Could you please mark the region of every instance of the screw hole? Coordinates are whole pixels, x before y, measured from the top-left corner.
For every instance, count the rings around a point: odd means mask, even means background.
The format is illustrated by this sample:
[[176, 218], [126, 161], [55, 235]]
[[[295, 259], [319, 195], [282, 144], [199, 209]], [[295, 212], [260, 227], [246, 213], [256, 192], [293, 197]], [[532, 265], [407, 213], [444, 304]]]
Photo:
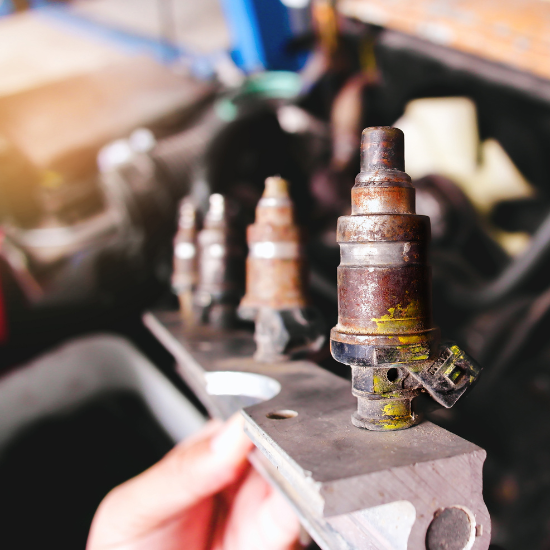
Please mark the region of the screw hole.
[[274, 411], [267, 414], [266, 417], [272, 419], [278, 420], [287, 419], [293, 418], [298, 416], [298, 412], [297, 412], [293, 410], [277, 410], [279, 411]]
[[387, 372], [386, 376], [389, 382], [395, 382], [399, 377], [399, 370], [396, 368], [390, 368]]

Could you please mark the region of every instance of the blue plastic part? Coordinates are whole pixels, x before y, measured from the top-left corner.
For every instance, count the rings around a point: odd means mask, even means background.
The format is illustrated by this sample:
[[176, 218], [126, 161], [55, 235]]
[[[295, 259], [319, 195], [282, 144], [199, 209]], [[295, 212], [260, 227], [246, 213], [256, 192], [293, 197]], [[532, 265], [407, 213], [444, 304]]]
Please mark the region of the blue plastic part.
[[0, 0], [0, 17], [3, 16], [8, 15], [14, 11], [14, 7], [11, 1], [12, 0]]
[[265, 68], [266, 61], [264, 55], [263, 48], [259, 47], [261, 40], [260, 30], [258, 24], [254, 11], [253, 0], [222, 0], [221, 4], [224, 12], [226, 21], [229, 27], [231, 35], [233, 49], [231, 53], [234, 61], [238, 66], [247, 72], [252, 72], [261, 70]]
[[43, 7], [54, 3], [50, 0], [29, 0], [29, 3], [30, 7], [34, 9]]
[[[65, 29], [74, 31], [81, 35], [85, 34], [92, 38], [102, 41], [109, 42], [122, 51], [131, 55], [148, 55], [160, 62], [169, 65], [179, 60], [184, 60], [197, 78], [208, 79], [214, 75], [214, 67], [222, 52], [217, 52], [207, 55], [198, 55], [179, 45], [125, 31], [118, 28], [90, 20], [73, 12], [69, 6], [48, 4], [38, 7], [36, 13], [44, 16], [52, 21], [63, 25]], [[35, 0], [37, 4], [47, 4], [47, 0]]]
[[243, 70], [248, 73], [263, 70], [276, 70], [297, 71], [303, 67], [307, 56], [303, 53], [290, 52], [288, 46], [294, 35], [291, 23], [291, 16], [290, 9], [283, 5], [280, 0], [222, 0], [222, 5], [227, 23], [230, 29], [233, 50], [232, 55], [234, 62]]
[[164, 41], [142, 36], [124, 31], [117, 28], [90, 20], [76, 14], [69, 7], [62, 5], [47, 5], [38, 9], [37, 12], [61, 23], [66, 24], [66, 28], [72, 28], [80, 33], [83, 32], [98, 39], [111, 42], [124, 51], [130, 54], [147, 54], [151, 55], [161, 62], [171, 63], [180, 57], [185, 53], [182, 48]]

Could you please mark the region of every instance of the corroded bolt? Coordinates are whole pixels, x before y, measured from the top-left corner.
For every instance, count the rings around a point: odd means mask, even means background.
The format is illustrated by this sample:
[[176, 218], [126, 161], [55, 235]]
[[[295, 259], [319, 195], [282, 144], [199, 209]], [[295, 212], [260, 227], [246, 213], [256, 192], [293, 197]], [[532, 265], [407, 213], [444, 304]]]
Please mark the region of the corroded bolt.
[[338, 271], [338, 324], [331, 330], [331, 349], [333, 358], [352, 367], [352, 394], [358, 398], [358, 409], [351, 419], [355, 426], [375, 430], [402, 429], [414, 425], [419, 419], [412, 409], [412, 399], [425, 389], [435, 400], [447, 407], [451, 407], [477, 377], [480, 368], [455, 345], [439, 345], [439, 330], [433, 325], [431, 298], [431, 271], [427, 261], [430, 227], [429, 217], [415, 214], [415, 192], [409, 176], [404, 172], [404, 135], [398, 128], [376, 127], [363, 130], [361, 149], [361, 168], [352, 191], [352, 213], [338, 219], [337, 239], [341, 249], [341, 261]]
[[180, 304], [180, 310], [184, 319], [191, 320], [192, 316], [192, 293], [197, 281], [197, 249], [196, 245], [197, 231], [197, 215], [194, 203], [188, 197], [180, 203], [178, 226], [178, 230], [174, 239], [174, 253], [172, 283], [172, 287], [174, 292], [178, 297]]
[[248, 227], [247, 236], [249, 251], [246, 266], [246, 291], [239, 308], [240, 318], [256, 321], [255, 339], [257, 344], [256, 359], [263, 361], [281, 360], [297, 353], [319, 349], [323, 342], [323, 324], [317, 311], [308, 306], [305, 287], [306, 273], [302, 245], [301, 233], [294, 220], [294, 208], [288, 192], [288, 183], [280, 177], [271, 177], [266, 180], [264, 193], [257, 206], [255, 223]]

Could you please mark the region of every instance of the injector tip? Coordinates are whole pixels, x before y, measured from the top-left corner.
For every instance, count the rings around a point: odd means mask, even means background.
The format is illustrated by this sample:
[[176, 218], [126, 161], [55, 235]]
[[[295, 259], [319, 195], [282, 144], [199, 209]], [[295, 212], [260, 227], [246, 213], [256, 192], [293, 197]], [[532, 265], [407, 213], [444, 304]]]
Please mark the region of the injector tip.
[[289, 185], [287, 181], [279, 176], [268, 177], [265, 181], [265, 189], [262, 196], [270, 198], [278, 198], [289, 197]]
[[400, 129], [392, 127], [369, 127], [362, 131], [361, 150], [361, 172], [395, 170], [404, 172], [404, 134]]
[[224, 195], [215, 193], [209, 196], [209, 208], [205, 220], [205, 226], [209, 226], [212, 224], [217, 224], [224, 221], [225, 216], [226, 204]]
[[179, 226], [183, 228], [191, 228], [195, 227], [196, 223], [196, 208], [194, 202], [189, 198], [187, 197], [181, 201], [179, 209]]
[[209, 196], [209, 206], [210, 210], [218, 211], [223, 210], [225, 205], [225, 200], [224, 198], [221, 194], [215, 193]]

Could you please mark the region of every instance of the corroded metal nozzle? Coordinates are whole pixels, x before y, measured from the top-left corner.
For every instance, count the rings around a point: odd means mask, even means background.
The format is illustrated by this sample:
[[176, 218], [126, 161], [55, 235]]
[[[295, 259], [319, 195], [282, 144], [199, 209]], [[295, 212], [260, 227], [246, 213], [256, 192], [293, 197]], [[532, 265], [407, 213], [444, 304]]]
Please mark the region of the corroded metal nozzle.
[[247, 262], [246, 291], [239, 308], [240, 318], [256, 321], [255, 339], [257, 344], [256, 359], [266, 361], [283, 359], [300, 352], [313, 351], [323, 344], [322, 330], [323, 324], [317, 311], [307, 306], [305, 262], [302, 247], [301, 233], [294, 220], [294, 208], [288, 192], [288, 183], [280, 177], [271, 177], [266, 180], [264, 193], [257, 206], [255, 223], [248, 227], [247, 236], [249, 251]]
[[294, 208], [288, 192], [288, 183], [280, 177], [269, 177], [265, 183], [265, 191], [257, 206], [255, 223], [247, 228], [247, 239], [249, 250], [247, 262], [246, 294], [241, 302], [240, 311], [243, 317], [253, 318], [257, 309], [263, 307], [278, 309], [287, 309], [306, 306], [306, 301], [303, 272], [304, 268], [304, 260], [301, 248], [301, 238], [300, 231], [294, 221]]
[[244, 251], [240, 244], [236, 235], [228, 220], [225, 198], [219, 194], [212, 194], [209, 200], [209, 209], [205, 217], [203, 229], [199, 233], [197, 238], [198, 246], [198, 282], [194, 297], [194, 307], [200, 322], [209, 323], [220, 326], [230, 326], [235, 320], [236, 307], [242, 294], [242, 285], [244, 266]]
[[432, 324], [431, 271], [427, 258], [430, 230], [430, 218], [415, 214], [415, 192], [409, 176], [404, 172], [404, 135], [397, 128], [377, 127], [363, 130], [361, 150], [361, 168], [352, 191], [352, 214], [338, 219], [337, 239], [341, 249], [341, 261], [338, 271], [338, 324], [331, 330], [331, 349], [333, 358], [352, 367], [352, 392], [358, 399], [358, 409], [352, 419], [354, 425], [374, 430], [401, 429], [414, 425], [419, 419], [412, 409], [412, 399], [425, 389], [443, 406], [452, 406], [478, 375], [480, 369], [455, 346], [440, 346], [438, 329]]
[[365, 173], [379, 170], [386, 171], [396, 171], [404, 173], [404, 136], [402, 131], [396, 128], [388, 127], [371, 127], [364, 130], [362, 134], [361, 145], [361, 173]]
[[172, 287], [174, 292], [178, 297], [180, 304], [180, 310], [184, 319], [191, 320], [192, 316], [192, 293], [197, 281], [197, 249], [196, 245], [197, 231], [197, 214], [195, 205], [188, 197], [180, 203], [178, 226], [178, 230], [174, 239], [174, 253], [172, 283]]

